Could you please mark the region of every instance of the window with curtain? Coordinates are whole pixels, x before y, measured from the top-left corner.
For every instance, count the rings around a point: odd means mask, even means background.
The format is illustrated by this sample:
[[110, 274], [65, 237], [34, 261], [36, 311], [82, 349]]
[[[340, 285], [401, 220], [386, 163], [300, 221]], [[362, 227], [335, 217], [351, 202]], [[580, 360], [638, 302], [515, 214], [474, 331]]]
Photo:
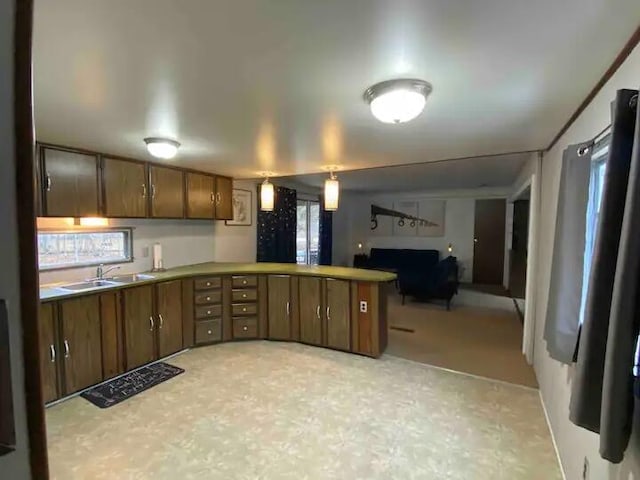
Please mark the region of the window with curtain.
[[320, 208], [319, 201], [315, 200], [297, 200], [297, 220], [296, 243], [296, 263], [301, 264], [318, 265], [319, 261]]

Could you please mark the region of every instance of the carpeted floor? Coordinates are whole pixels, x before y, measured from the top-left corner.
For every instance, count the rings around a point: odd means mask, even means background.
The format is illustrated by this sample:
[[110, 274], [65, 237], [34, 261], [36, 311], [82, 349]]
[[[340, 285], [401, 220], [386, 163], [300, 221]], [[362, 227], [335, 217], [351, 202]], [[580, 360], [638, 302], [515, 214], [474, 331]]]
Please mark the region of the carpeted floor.
[[296, 344], [272, 342], [240, 342], [195, 349], [168, 360], [186, 372], [109, 409], [100, 409], [78, 397], [46, 409], [51, 478], [63, 480], [140, 479], [197, 479], [330, 480], [334, 479], [427, 480], [463, 479], [484, 480], [556, 480], [561, 476], [537, 391], [450, 372], [386, 355], [379, 360]]
[[450, 312], [440, 304], [418, 303], [407, 299], [405, 305], [401, 305], [399, 296], [391, 296], [389, 304], [389, 326], [413, 330], [409, 332], [390, 329], [387, 353], [396, 356], [440, 367], [508, 382], [538, 388], [534, 371], [526, 362], [521, 350], [523, 327], [516, 313], [498, 309], [461, 305], [454, 303]]

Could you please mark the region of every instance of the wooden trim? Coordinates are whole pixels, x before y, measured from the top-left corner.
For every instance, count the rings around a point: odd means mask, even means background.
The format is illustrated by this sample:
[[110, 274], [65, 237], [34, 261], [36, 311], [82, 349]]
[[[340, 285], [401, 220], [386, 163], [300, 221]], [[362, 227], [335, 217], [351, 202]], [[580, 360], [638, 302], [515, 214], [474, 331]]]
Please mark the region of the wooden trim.
[[36, 216], [34, 184], [34, 161], [35, 145], [33, 136], [34, 126], [32, 96], [32, 42], [33, 20], [33, 0], [21, 0], [15, 2], [14, 105], [16, 183], [17, 202], [19, 210], [17, 215], [20, 263], [20, 305], [23, 340], [23, 353], [29, 456], [32, 479], [45, 479], [49, 476], [47, 452], [47, 444], [40, 370], [39, 327], [38, 323], [39, 305], [39, 282], [36, 261], [37, 256], [36, 243]]
[[194, 279], [188, 279], [186, 280], [182, 280], [182, 303], [183, 319], [182, 317], [183, 325], [183, 348], [191, 348], [194, 344], [195, 339], [194, 335], [195, 329], [194, 294]]
[[626, 60], [634, 49], [640, 42], [640, 25], [635, 31], [606, 71], [569, 119], [553, 139], [549, 145], [544, 151], [547, 152], [551, 150], [590, 104], [596, 96], [617, 71]]

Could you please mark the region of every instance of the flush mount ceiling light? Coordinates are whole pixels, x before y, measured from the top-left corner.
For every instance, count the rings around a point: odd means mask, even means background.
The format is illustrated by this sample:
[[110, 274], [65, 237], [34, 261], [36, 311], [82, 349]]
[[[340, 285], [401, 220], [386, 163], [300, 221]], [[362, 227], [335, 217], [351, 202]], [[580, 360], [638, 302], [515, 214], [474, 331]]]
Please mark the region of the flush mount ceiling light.
[[417, 79], [396, 79], [382, 82], [376, 84], [367, 89], [364, 94], [364, 99], [369, 103], [372, 114], [381, 122], [397, 124], [407, 122], [414, 119], [423, 111], [427, 96], [432, 92], [432, 85], [425, 81]]
[[270, 212], [274, 210], [274, 185], [269, 182], [269, 173], [260, 174], [265, 177], [260, 189], [260, 209], [263, 211]]
[[172, 159], [177, 153], [178, 148], [180, 147], [180, 143], [174, 140], [155, 137], [145, 138], [144, 141], [146, 144], [148, 152], [154, 157], [162, 159]]

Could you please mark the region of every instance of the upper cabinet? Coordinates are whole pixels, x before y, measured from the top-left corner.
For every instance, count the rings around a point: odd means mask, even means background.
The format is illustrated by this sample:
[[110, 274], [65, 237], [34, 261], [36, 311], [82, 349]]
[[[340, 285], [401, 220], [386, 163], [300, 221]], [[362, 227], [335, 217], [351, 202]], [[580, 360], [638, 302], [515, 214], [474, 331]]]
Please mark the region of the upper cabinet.
[[216, 194], [215, 217], [216, 219], [233, 220], [233, 213], [232, 196], [233, 182], [231, 178], [218, 176], [216, 179]]
[[147, 172], [145, 163], [109, 158], [103, 158], [102, 167], [104, 194], [104, 216], [109, 217], [143, 218], [148, 216], [148, 201]]
[[151, 213], [151, 216], [157, 218], [184, 218], [184, 185], [183, 172], [176, 169], [151, 165], [150, 170]]
[[98, 159], [97, 155], [87, 154], [47, 147], [41, 148], [42, 172], [42, 181], [44, 212], [47, 216], [58, 217], [83, 217], [96, 216], [100, 214], [99, 202]]
[[215, 193], [215, 177], [209, 175], [190, 172], [186, 172], [186, 179], [187, 213], [187, 218], [198, 219], [211, 219], [215, 218], [215, 204], [216, 198]]

